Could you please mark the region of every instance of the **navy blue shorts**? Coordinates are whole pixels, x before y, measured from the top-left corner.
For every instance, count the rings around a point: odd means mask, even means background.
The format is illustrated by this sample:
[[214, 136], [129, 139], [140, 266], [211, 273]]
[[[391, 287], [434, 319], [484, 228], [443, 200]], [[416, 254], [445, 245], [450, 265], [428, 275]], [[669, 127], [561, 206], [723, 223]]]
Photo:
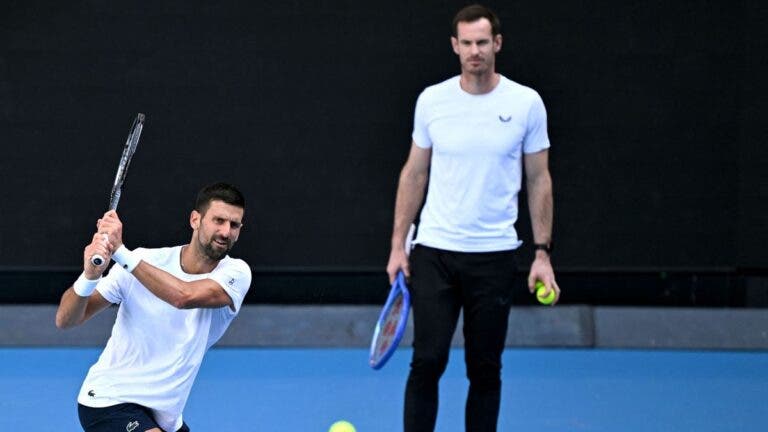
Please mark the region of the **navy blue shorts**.
[[[78, 413], [80, 422], [85, 432], [111, 432], [115, 431], [138, 432], [144, 432], [150, 429], [159, 427], [153, 418], [149, 409], [140, 405], [129, 403], [125, 403], [102, 408], [91, 408], [78, 403]], [[191, 431], [185, 422], [177, 432], [186, 432]]]

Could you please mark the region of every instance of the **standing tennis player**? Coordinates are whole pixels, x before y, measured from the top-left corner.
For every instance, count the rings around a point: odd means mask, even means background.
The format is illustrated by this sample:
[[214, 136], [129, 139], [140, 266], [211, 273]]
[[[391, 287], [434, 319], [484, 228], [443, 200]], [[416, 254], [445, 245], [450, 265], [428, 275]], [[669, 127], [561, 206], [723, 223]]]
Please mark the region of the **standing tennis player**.
[[[67, 328], [81, 324], [112, 304], [120, 304], [110, 339], [98, 360], [89, 370], [78, 396], [80, 425], [88, 432], [125, 431], [189, 431], [182, 418], [182, 412], [205, 353], [223, 334], [238, 312], [251, 282], [250, 268], [245, 262], [226, 255], [240, 236], [244, 211], [244, 196], [232, 185], [218, 183], [202, 188], [189, 219], [192, 230], [190, 244], [158, 249], [127, 249], [122, 240], [122, 225], [115, 211], [108, 211], [97, 223], [98, 230], [84, 252], [84, 272], [63, 295], [56, 316], [56, 327]], [[116, 262], [106, 277], [101, 278], [107, 264], [97, 267], [90, 262], [94, 253], [109, 257]]]
[[[550, 260], [553, 208], [551, 179], [548, 167], [548, 139], [545, 107], [537, 92], [496, 73], [495, 57], [502, 47], [499, 19], [492, 11], [478, 4], [460, 10], [453, 20], [452, 46], [460, 61], [462, 74], [425, 89], [417, 99], [410, 154], [401, 173], [397, 194], [390, 256], [387, 271], [391, 281], [400, 269], [410, 278], [414, 323], [414, 350], [405, 394], [404, 425], [405, 432], [434, 431], [438, 406], [438, 383], [447, 365], [451, 340], [462, 308], [464, 316], [465, 360], [469, 386], [465, 415], [465, 430], [475, 432], [496, 431], [501, 389], [501, 357], [505, 342], [513, 287], [516, 282], [516, 250], [521, 244], [514, 227], [518, 214], [518, 199], [524, 165], [532, 228], [536, 252], [528, 277], [528, 287], [532, 292], [537, 279], [560, 295]], [[426, 187], [426, 197], [410, 262], [403, 247], [408, 229], [423, 201]]]

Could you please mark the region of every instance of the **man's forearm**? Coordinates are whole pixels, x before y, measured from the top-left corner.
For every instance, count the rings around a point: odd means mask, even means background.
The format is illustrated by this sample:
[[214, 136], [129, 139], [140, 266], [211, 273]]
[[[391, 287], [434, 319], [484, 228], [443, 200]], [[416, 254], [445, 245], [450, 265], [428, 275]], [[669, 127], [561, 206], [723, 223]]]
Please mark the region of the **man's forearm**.
[[529, 208], [533, 234], [535, 243], [540, 244], [549, 244], [552, 240], [553, 208], [552, 182], [548, 170], [537, 175], [536, 178], [529, 179], [527, 186]]
[[88, 298], [77, 295], [72, 287], [69, 287], [62, 296], [57, 312], [55, 321], [57, 328], [64, 329], [79, 325], [83, 320], [87, 306]]
[[190, 281], [185, 281], [163, 270], [142, 261], [134, 269], [132, 273], [146, 289], [160, 299], [174, 307], [180, 309], [205, 308], [217, 308], [227, 306], [233, 307], [232, 299], [221, 286], [218, 282], [208, 278]]
[[427, 174], [413, 174], [404, 169], [400, 177], [396, 199], [394, 224], [391, 242], [392, 249], [403, 248], [408, 231], [411, 224], [414, 220], [424, 198]]
[[154, 295], [172, 306], [179, 308], [183, 308], [188, 304], [189, 294], [185, 282], [166, 272], [141, 260], [132, 273], [141, 283], [145, 287]]

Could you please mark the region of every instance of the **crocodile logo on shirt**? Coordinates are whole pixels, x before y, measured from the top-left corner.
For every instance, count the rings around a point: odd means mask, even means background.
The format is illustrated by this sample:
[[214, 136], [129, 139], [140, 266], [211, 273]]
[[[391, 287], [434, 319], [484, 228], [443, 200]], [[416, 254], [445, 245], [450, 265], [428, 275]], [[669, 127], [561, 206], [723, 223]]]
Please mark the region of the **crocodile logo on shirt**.
[[232, 278], [228, 281], [228, 285], [230, 286], [234, 285], [235, 281], [235, 280], [236, 279]]
[[137, 421], [132, 421], [127, 424], [126, 429], [127, 432], [131, 432], [135, 430], [139, 425], [139, 422]]
[[94, 390], [90, 390], [86, 393], [89, 395], [87, 396], [94, 397], [96, 396]]

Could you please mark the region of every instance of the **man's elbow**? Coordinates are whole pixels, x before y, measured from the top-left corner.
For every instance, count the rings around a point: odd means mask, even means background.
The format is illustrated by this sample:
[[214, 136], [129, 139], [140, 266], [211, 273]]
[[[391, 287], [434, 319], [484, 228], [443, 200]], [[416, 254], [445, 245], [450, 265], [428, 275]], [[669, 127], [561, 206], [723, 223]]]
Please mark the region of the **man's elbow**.
[[55, 320], [55, 324], [57, 328], [61, 330], [65, 330], [76, 326], [76, 323], [73, 322], [62, 314], [61, 313], [57, 313]]
[[64, 330], [68, 328], [69, 328], [63, 320], [59, 319], [58, 315], [55, 320], [55, 324], [58, 329], [60, 330]]
[[228, 306], [234, 310], [234, 305], [229, 295], [223, 292], [223, 289], [221, 293], [204, 292], [197, 292], [194, 294], [190, 292], [180, 293], [169, 303], [177, 309], [182, 310], [200, 308], [214, 308]]
[[183, 309], [190, 309], [189, 305], [192, 300], [191, 292], [187, 282], [177, 280], [161, 292], [154, 292], [157, 297], [176, 309], [182, 310]]
[[533, 190], [537, 189], [544, 190], [551, 189], [552, 183], [551, 176], [547, 170], [544, 170], [527, 176], [527, 182], [526, 186], [529, 190]]
[[189, 303], [187, 299], [183, 297], [179, 296], [175, 297], [170, 303], [173, 307], [180, 310], [189, 309]]
[[423, 172], [411, 170], [403, 170], [400, 180], [401, 184], [417, 188], [422, 188], [426, 185], [428, 178], [428, 172]]
[[191, 309], [196, 307], [195, 299], [188, 293], [183, 291], [179, 291], [169, 303], [175, 308], [181, 310], [187, 309]]

